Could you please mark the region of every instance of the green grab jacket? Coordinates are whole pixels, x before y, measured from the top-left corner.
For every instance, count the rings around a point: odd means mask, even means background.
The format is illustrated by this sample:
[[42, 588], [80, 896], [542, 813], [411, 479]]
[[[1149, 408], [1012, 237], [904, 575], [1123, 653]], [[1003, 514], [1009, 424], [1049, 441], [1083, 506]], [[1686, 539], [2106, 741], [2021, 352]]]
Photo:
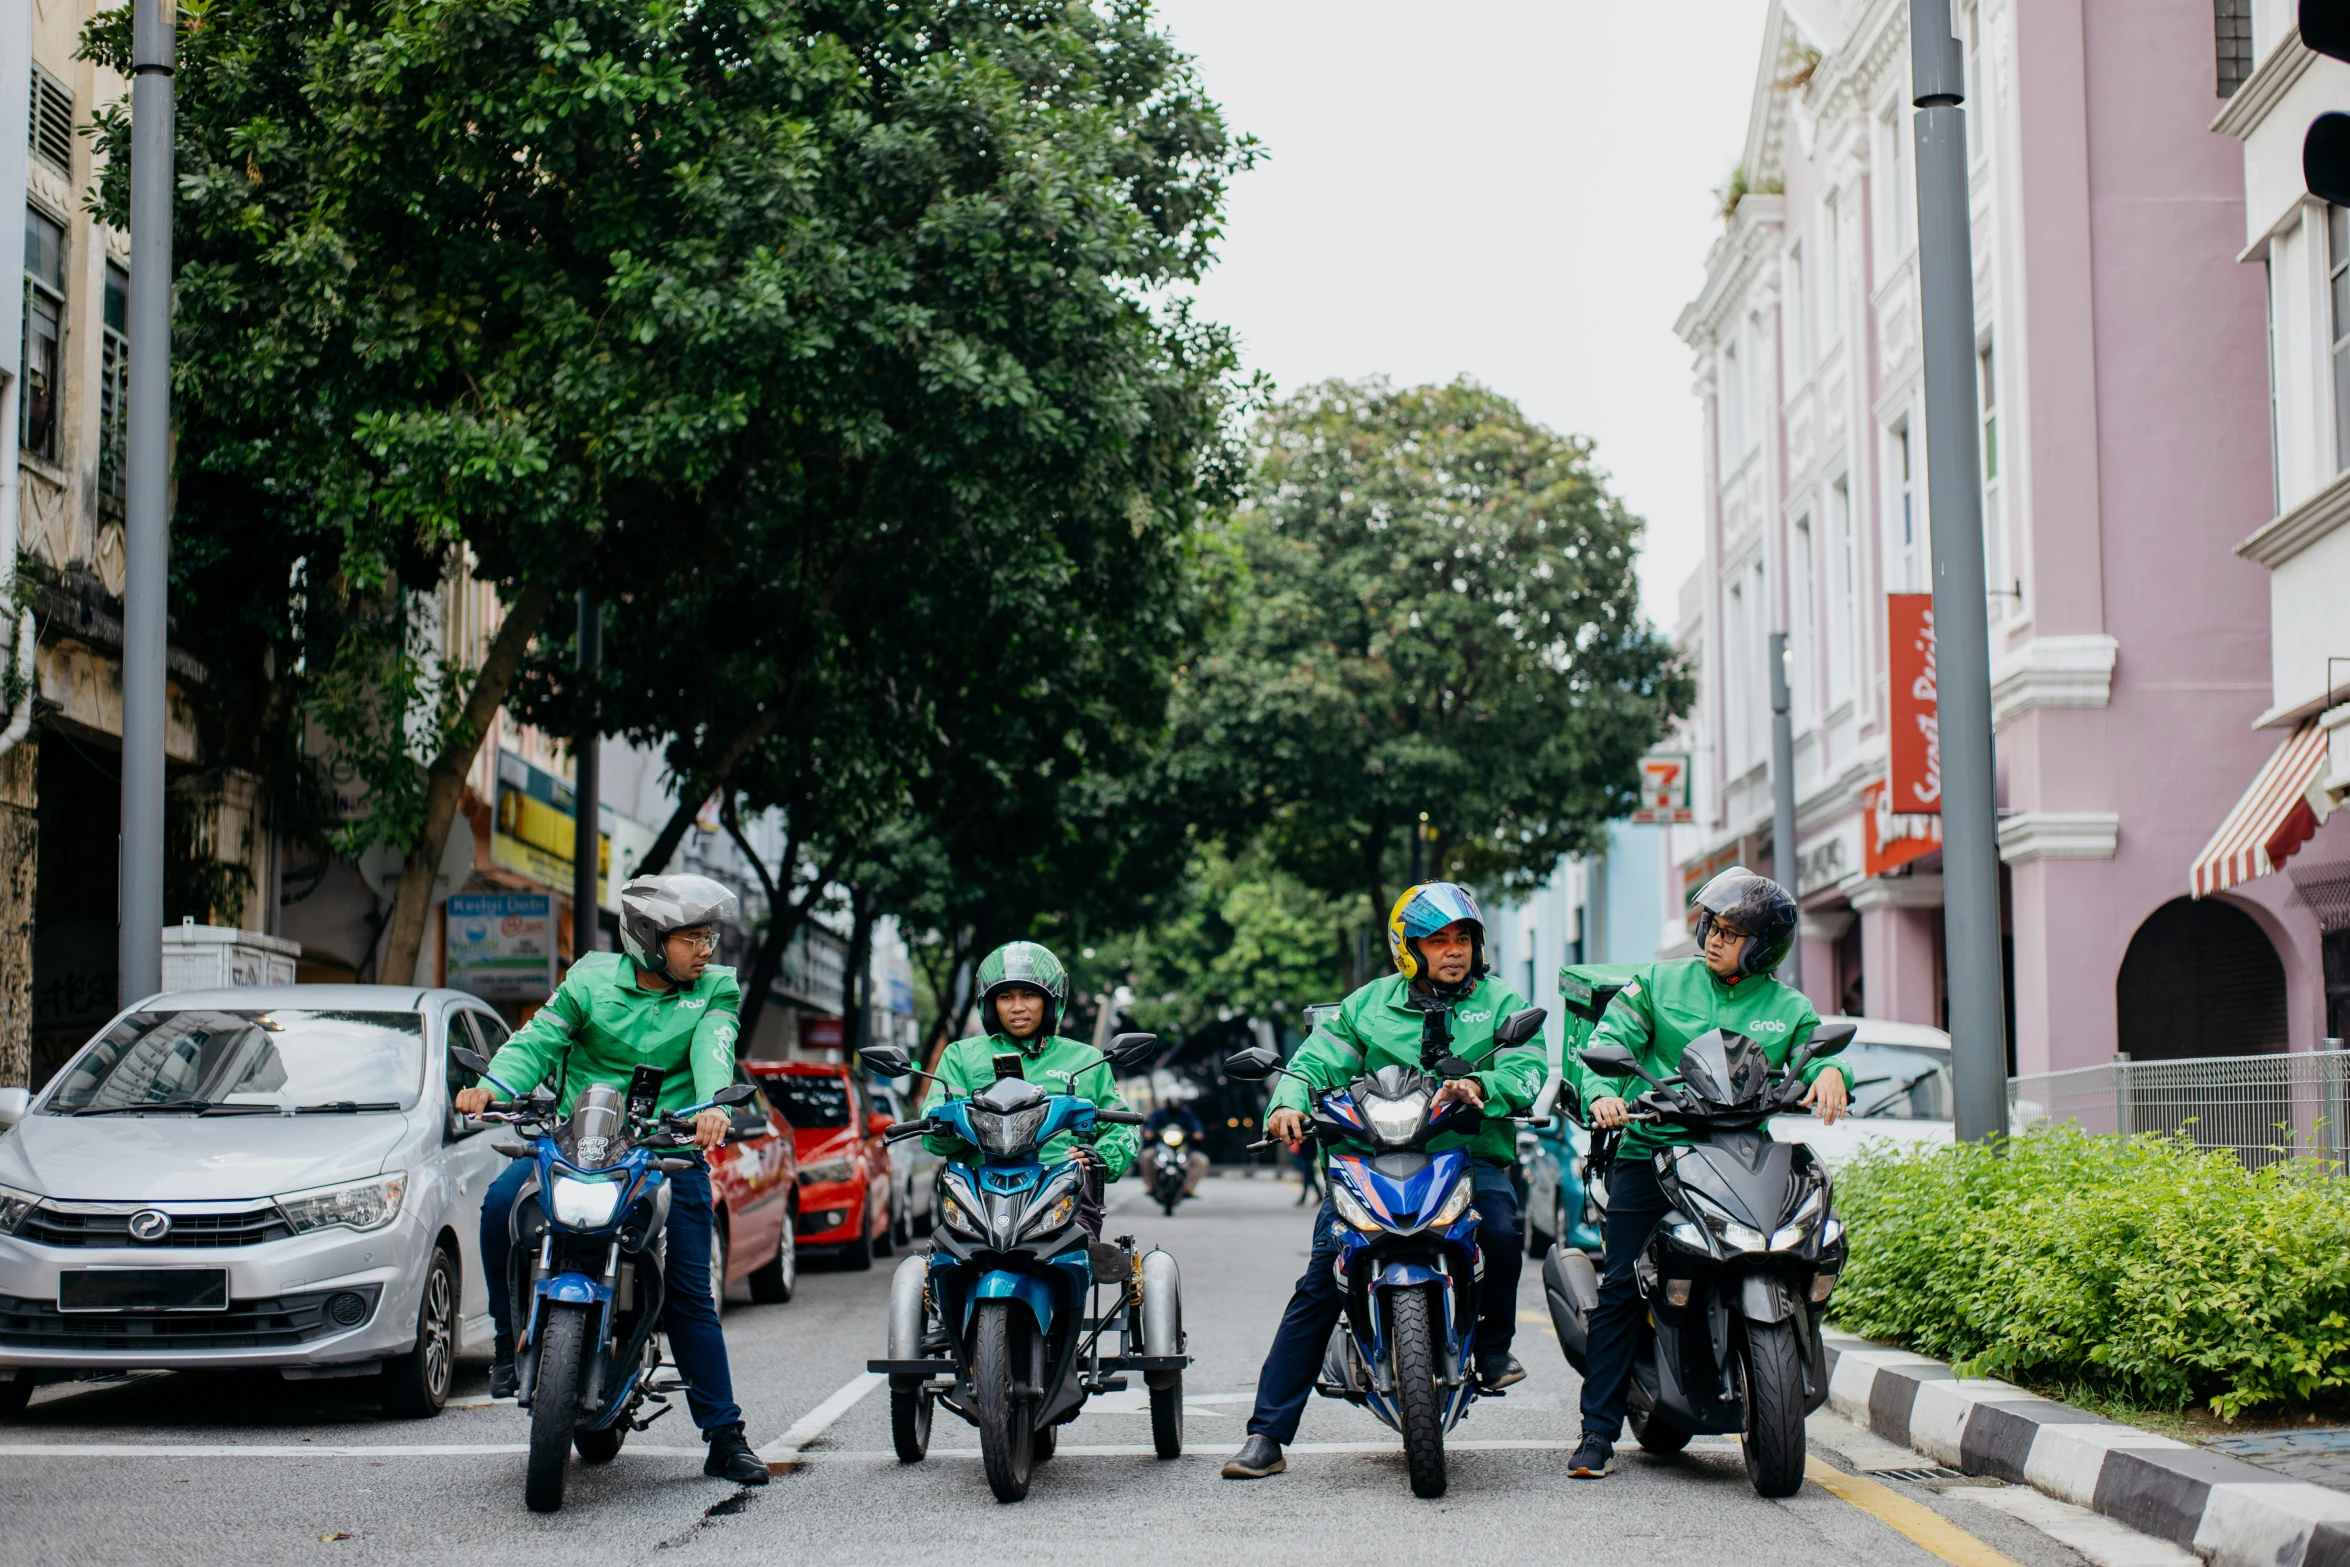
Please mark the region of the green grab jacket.
[[[1316, 1028], [1286, 1066], [1293, 1075], [1278, 1078], [1269, 1109], [1290, 1109], [1312, 1116], [1311, 1096], [1343, 1086], [1357, 1076], [1392, 1064], [1420, 1068], [1424, 1012], [1408, 1005], [1410, 982], [1398, 973], [1370, 982], [1348, 996], [1335, 1015]], [[1473, 1074], [1484, 1090], [1488, 1119], [1473, 1133], [1447, 1133], [1431, 1141], [1430, 1151], [1466, 1147], [1474, 1157], [1509, 1165], [1517, 1159], [1515, 1130], [1505, 1118], [1528, 1110], [1546, 1075], [1545, 1053], [1539, 1040], [1496, 1054], [1492, 1035], [1497, 1023], [1528, 1004], [1506, 985], [1487, 975], [1465, 996], [1449, 1003], [1453, 1019], [1452, 1054], [1484, 1068]]]
[[585, 954], [574, 963], [553, 997], [499, 1050], [491, 1063], [491, 1074], [524, 1094], [552, 1074], [560, 1074], [560, 1114], [568, 1115], [580, 1091], [599, 1082], [625, 1089], [639, 1064], [657, 1065], [666, 1073], [658, 1107], [667, 1112], [705, 1101], [735, 1080], [735, 1042], [739, 1027], [739, 986], [733, 968], [711, 964], [691, 986], [660, 991], [639, 988], [634, 964], [620, 953]]
[[[1781, 1066], [1819, 1024], [1820, 1017], [1803, 993], [1769, 976], [1748, 976], [1734, 985], [1723, 982], [1698, 958], [1648, 965], [1619, 990], [1583, 1048], [1619, 1044], [1659, 1079], [1677, 1074], [1681, 1053], [1692, 1040], [1715, 1028], [1737, 1032], [1757, 1042], [1773, 1067]], [[1568, 1062], [1567, 1075], [1586, 1108], [1603, 1097], [1630, 1099], [1649, 1086], [1638, 1078], [1607, 1078], [1584, 1066], [1580, 1049]], [[1624, 1132], [1620, 1156], [1644, 1158], [1665, 1147], [1687, 1144], [1695, 1140], [1684, 1128], [1636, 1122]], [[1811, 1061], [1801, 1074], [1807, 1084], [1832, 1067], [1852, 1086], [1852, 1071], [1831, 1057]]]
[[[925, 1115], [946, 1098], [950, 1088], [974, 1095], [995, 1081], [994, 1056], [1016, 1052], [1022, 1057], [1022, 1077], [1046, 1093], [1066, 1093], [1091, 1100], [1098, 1108], [1126, 1110], [1109, 1065], [1094, 1047], [1071, 1037], [1041, 1035], [1020, 1041], [1005, 1035], [979, 1035], [956, 1041], [944, 1050], [923, 1105]], [[1113, 1182], [1123, 1176], [1138, 1152], [1139, 1141], [1133, 1125], [1099, 1123], [1090, 1141], [1106, 1163], [1105, 1179]], [[985, 1157], [977, 1147], [951, 1135], [925, 1136], [925, 1146], [942, 1157], [960, 1162], [976, 1162]], [[1077, 1138], [1065, 1131], [1048, 1140], [1038, 1155], [1048, 1166], [1068, 1162]]]

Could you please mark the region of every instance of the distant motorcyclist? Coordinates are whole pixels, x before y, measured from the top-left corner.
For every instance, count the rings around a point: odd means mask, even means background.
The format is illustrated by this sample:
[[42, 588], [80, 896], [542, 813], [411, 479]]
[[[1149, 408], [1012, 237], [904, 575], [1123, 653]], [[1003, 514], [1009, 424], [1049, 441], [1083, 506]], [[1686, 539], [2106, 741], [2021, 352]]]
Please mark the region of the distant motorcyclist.
[[[1797, 938], [1797, 903], [1778, 883], [1734, 866], [1709, 881], [1695, 899], [1701, 957], [1650, 966], [1618, 992], [1584, 1047], [1622, 1046], [1660, 1079], [1678, 1073], [1681, 1052], [1692, 1040], [1718, 1027], [1753, 1039], [1773, 1066], [1782, 1065], [1819, 1024], [1819, 1015], [1802, 993], [1772, 977]], [[1633, 1269], [1657, 1221], [1670, 1210], [1649, 1161], [1658, 1150], [1693, 1140], [1684, 1129], [1643, 1122], [1627, 1130], [1607, 1178], [1608, 1205], [1604, 1226], [1605, 1257], [1598, 1304], [1591, 1313], [1581, 1405], [1582, 1438], [1569, 1466], [1577, 1479], [1607, 1475], [1623, 1422], [1642, 1309]], [[1600, 1076], [1583, 1065], [1579, 1052], [1567, 1069], [1595, 1130], [1612, 1130], [1628, 1126], [1627, 1096], [1645, 1084]], [[1802, 1073], [1811, 1088], [1802, 1101], [1825, 1123], [1838, 1119], [1848, 1103], [1851, 1070], [1830, 1058], [1811, 1062]]]
[[[1438, 1137], [1430, 1149], [1466, 1147], [1472, 1158], [1473, 1195], [1483, 1267], [1474, 1372], [1481, 1387], [1494, 1393], [1523, 1379], [1526, 1372], [1510, 1351], [1516, 1325], [1517, 1289], [1523, 1258], [1519, 1203], [1509, 1175], [1516, 1158], [1514, 1133], [1505, 1117], [1524, 1112], [1545, 1079], [1545, 1054], [1538, 1043], [1495, 1054], [1495, 1024], [1527, 1003], [1487, 971], [1483, 921], [1472, 893], [1455, 883], [1432, 882], [1408, 888], [1392, 909], [1386, 934], [1396, 973], [1358, 988], [1287, 1063], [1319, 1093], [1391, 1064], [1430, 1071], [1448, 1054], [1478, 1065], [1476, 1074], [1445, 1081], [1435, 1102], [1480, 1106], [1488, 1118], [1476, 1131]], [[1263, 1364], [1245, 1444], [1222, 1471], [1225, 1478], [1252, 1479], [1284, 1471], [1283, 1447], [1291, 1442], [1345, 1299], [1332, 1270], [1338, 1247], [1334, 1209], [1326, 1196], [1316, 1215], [1312, 1250]], [[1306, 1135], [1312, 1095], [1295, 1077], [1283, 1076], [1273, 1095], [1267, 1134], [1297, 1151]]]
[[1205, 1126], [1186, 1101], [1172, 1100], [1155, 1107], [1146, 1118], [1143, 1128], [1144, 1144], [1155, 1142], [1163, 1130], [1171, 1126], [1184, 1133], [1186, 1173], [1182, 1196], [1196, 1196], [1199, 1184], [1209, 1170], [1210, 1162], [1204, 1148]]
[[[1110, 1067], [1093, 1046], [1055, 1033], [1064, 1013], [1068, 989], [1066, 970], [1049, 948], [1034, 942], [1015, 940], [985, 957], [976, 973], [983, 1033], [954, 1042], [942, 1055], [923, 1107], [926, 1115], [953, 1090], [963, 1094], [978, 1093], [999, 1077], [999, 1062], [1048, 1094], [1065, 1093], [1089, 1099], [1103, 1109], [1125, 1109]], [[1078, 1160], [1084, 1165], [1078, 1220], [1090, 1237], [1099, 1240], [1104, 1182], [1119, 1178], [1135, 1158], [1138, 1144], [1132, 1124], [1100, 1124], [1088, 1142], [1067, 1131], [1050, 1139], [1037, 1154], [1047, 1166]], [[950, 1134], [925, 1137], [929, 1150], [953, 1161], [978, 1161], [981, 1151]]]
[[[664, 1111], [704, 1102], [734, 1081], [740, 991], [733, 968], [709, 964], [721, 921], [735, 914], [736, 898], [723, 884], [699, 875], [638, 876], [623, 888], [620, 933], [625, 952], [579, 955], [552, 999], [499, 1050], [489, 1074], [521, 1091], [557, 1074], [563, 1115], [586, 1087], [604, 1083], [625, 1091], [638, 1065], [658, 1065], [667, 1073], [658, 1105]], [[769, 1468], [747, 1444], [709, 1275], [715, 1219], [708, 1167], [698, 1155], [689, 1169], [670, 1174], [661, 1326], [687, 1388], [689, 1409], [709, 1448], [703, 1473], [747, 1485], [766, 1485]], [[514, 1328], [508, 1281], [511, 1209], [535, 1164], [517, 1159], [483, 1196], [480, 1244], [494, 1329], [493, 1397], [515, 1391]], [[695, 1146], [703, 1155], [722, 1144], [732, 1124], [729, 1111], [713, 1107], [694, 1118]], [[458, 1112], [476, 1115], [495, 1098], [489, 1087], [472, 1087], [454, 1096]]]

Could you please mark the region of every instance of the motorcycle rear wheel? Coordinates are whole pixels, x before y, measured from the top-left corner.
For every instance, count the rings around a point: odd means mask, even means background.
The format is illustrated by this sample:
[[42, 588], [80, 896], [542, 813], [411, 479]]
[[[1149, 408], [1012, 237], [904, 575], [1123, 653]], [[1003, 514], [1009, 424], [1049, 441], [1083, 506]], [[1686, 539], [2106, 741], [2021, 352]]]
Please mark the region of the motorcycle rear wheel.
[[903, 1463], [918, 1463], [925, 1459], [933, 1421], [935, 1396], [925, 1388], [892, 1386], [891, 1391], [891, 1424], [893, 1443], [897, 1458]]
[[1761, 1323], [1750, 1320], [1745, 1323], [1745, 1402], [1743, 1451], [1750, 1480], [1760, 1497], [1781, 1498], [1794, 1495], [1802, 1486], [1807, 1452], [1801, 1351], [1793, 1322]]
[[1662, 1414], [1653, 1411], [1629, 1413], [1628, 1422], [1635, 1439], [1644, 1451], [1661, 1456], [1677, 1454], [1684, 1450], [1692, 1438], [1691, 1433], [1681, 1430]]
[[971, 1375], [974, 1407], [988, 1483], [999, 1503], [1023, 1501], [1028, 1492], [1033, 1468], [1035, 1431], [1026, 1402], [1013, 1393], [1028, 1362], [1026, 1335], [1018, 1315], [1025, 1309], [1012, 1300], [985, 1300], [978, 1305], [972, 1332]]
[[1395, 1289], [1387, 1295], [1396, 1402], [1412, 1491], [1417, 1496], [1430, 1499], [1443, 1496], [1448, 1486], [1441, 1398], [1435, 1374], [1440, 1361], [1436, 1351], [1433, 1285]]
[[549, 1303], [541, 1329], [526, 1474], [525, 1501], [530, 1511], [546, 1513], [561, 1509], [578, 1408], [579, 1381], [586, 1354], [587, 1307]]
[[1148, 1391], [1154, 1454], [1162, 1460], [1181, 1456], [1183, 1445], [1183, 1398], [1181, 1373], [1176, 1373], [1165, 1387], [1153, 1387]]

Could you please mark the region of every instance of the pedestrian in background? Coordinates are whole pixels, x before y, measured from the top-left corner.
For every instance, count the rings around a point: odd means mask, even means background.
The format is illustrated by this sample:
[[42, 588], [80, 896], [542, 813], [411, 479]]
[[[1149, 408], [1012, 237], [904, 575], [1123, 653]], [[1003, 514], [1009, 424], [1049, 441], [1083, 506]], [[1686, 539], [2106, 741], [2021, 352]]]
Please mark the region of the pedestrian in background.
[[1290, 1157], [1299, 1174], [1301, 1181], [1301, 1194], [1294, 1205], [1302, 1205], [1322, 1195], [1318, 1174], [1318, 1156], [1313, 1148], [1300, 1146]]

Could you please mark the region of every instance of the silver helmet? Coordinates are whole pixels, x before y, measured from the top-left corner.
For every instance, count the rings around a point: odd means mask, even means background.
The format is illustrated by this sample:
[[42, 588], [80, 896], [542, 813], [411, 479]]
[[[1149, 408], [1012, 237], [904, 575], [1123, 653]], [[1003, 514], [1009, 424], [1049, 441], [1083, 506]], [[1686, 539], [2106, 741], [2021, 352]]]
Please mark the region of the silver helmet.
[[664, 979], [674, 979], [667, 966], [665, 939], [675, 932], [736, 918], [740, 906], [734, 893], [723, 884], [711, 878], [691, 873], [634, 877], [622, 890], [619, 927], [622, 945], [629, 958], [642, 969]]

